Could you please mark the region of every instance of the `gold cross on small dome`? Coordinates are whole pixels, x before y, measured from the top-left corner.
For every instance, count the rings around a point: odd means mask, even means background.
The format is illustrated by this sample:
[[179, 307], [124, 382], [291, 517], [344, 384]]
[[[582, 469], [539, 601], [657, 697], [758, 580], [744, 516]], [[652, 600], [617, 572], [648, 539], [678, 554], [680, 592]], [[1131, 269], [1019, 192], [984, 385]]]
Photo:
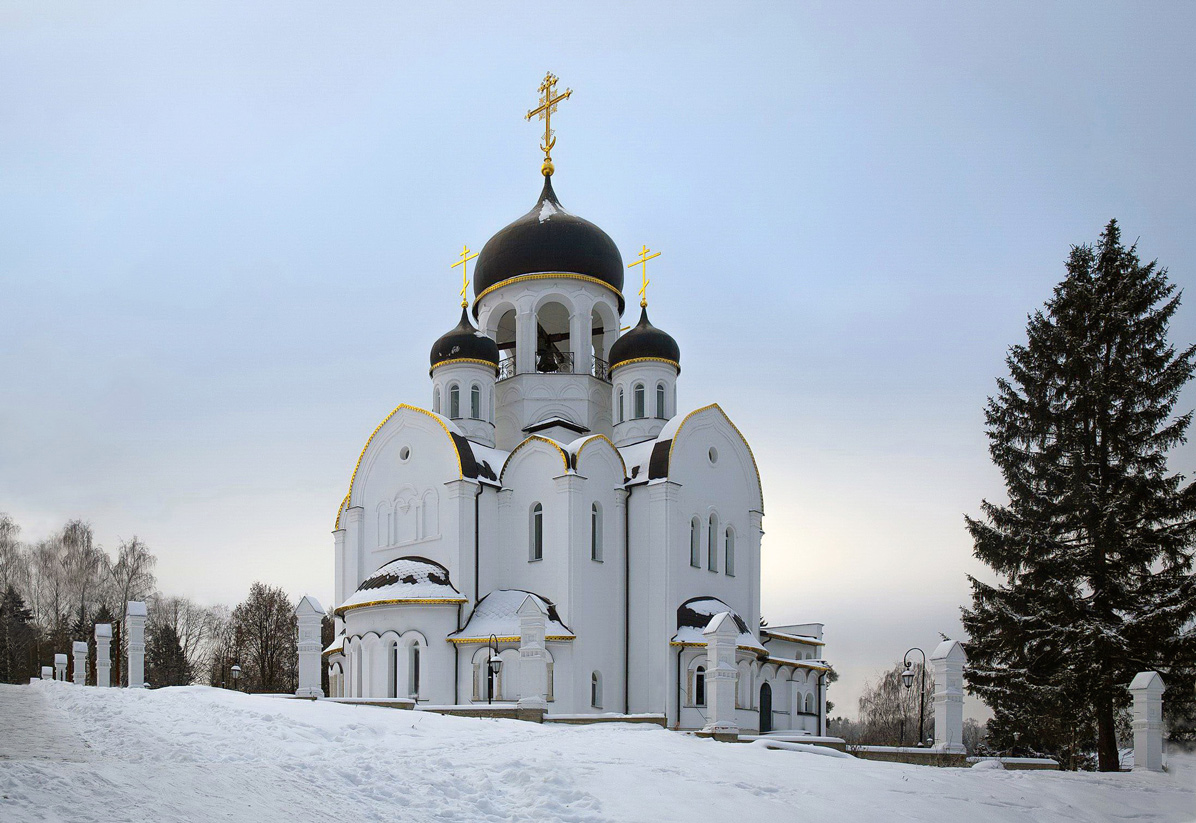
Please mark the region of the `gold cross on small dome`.
[[468, 306], [467, 295], [467, 291], [469, 283], [467, 272], [467, 265], [470, 260], [478, 257], [478, 253], [474, 253], [469, 250], [467, 245], [463, 245], [463, 249], [460, 255], [461, 259], [455, 263], [451, 264], [450, 268], [454, 268], [458, 266], [462, 266], [462, 288], [460, 293], [462, 300], [461, 305], [463, 308]]
[[537, 115], [544, 121], [545, 132], [541, 148], [545, 155], [542, 171], [545, 176], [551, 176], [554, 170], [550, 153], [556, 142], [554, 133], [551, 127], [551, 114], [557, 110], [557, 105], [562, 101], [569, 98], [573, 91], [567, 88], [563, 94], [557, 95], [555, 90], [558, 78], [549, 72], [539, 87], [541, 93], [540, 104], [537, 108], [528, 111], [525, 117], [526, 121]]
[[646, 274], [646, 265], [647, 261], [660, 256], [661, 252], [649, 253], [650, 250], [645, 244], [639, 253], [639, 260], [633, 262], [626, 267], [631, 268], [638, 266], [642, 266], [642, 284], [638, 292], [641, 297], [641, 307], [646, 307], [647, 303], [646, 294], [646, 290], [650, 282]]

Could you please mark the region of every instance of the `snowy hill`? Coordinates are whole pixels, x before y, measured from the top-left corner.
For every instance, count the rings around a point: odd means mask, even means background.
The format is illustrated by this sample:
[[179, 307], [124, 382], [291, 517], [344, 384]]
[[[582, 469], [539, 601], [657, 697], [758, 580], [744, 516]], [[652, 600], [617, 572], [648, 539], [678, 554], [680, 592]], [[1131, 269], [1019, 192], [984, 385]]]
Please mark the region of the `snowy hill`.
[[200, 687], [139, 691], [87, 688], [47, 682], [30, 686], [0, 686], [0, 821], [302, 821], [695, 821], [711, 819], [853, 821], [1108, 821], [1121, 820], [1184, 821], [1196, 818], [1196, 760], [1173, 757], [1170, 773], [1101, 775], [918, 767], [698, 740], [648, 726], [560, 726], [446, 717], [428, 713], [258, 697]]

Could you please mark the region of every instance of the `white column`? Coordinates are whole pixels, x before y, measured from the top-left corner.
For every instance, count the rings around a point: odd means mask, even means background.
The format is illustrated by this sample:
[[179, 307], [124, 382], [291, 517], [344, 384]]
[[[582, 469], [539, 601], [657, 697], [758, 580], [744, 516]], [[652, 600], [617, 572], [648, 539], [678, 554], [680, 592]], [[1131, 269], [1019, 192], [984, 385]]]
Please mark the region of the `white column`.
[[943, 752], [962, 753], [966, 751], [962, 743], [963, 729], [963, 667], [967, 659], [962, 642], [947, 639], [939, 644], [929, 658], [934, 670], [934, 692], [933, 696], [935, 733], [935, 749]]
[[538, 340], [536, 315], [530, 308], [522, 307], [517, 309], [516, 320], [516, 374], [535, 373], [536, 351]]
[[41, 666], [41, 680], [54, 680], [54, 668], [51, 666]]
[[1162, 771], [1162, 746], [1163, 736], [1162, 697], [1165, 687], [1160, 675], [1152, 670], [1137, 673], [1129, 685], [1133, 703], [1134, 770]]
[[54, 667], [55, 670], [54, 679], [58, 681], [65, 682], [68, 662], [68, 656], [64, 653], [56, 653]]
[[72, 648], [74, 660], [73, 671], [73, 684], [82, 686], [86, 684], [86, 677], [88, 650], [88, 645], [86, 641], [73, 641]]
[[146, 604], [140, 601], [128, 601], [126, 609], [126, 634], [128, 650], [127, 655], [126, 668], [129, 688], [144, 688], [144, 655], [145, 651], [144, 630], [147, 615]]
[[718, 735], [737, 735], [739, 730], [734, 717], [736, 681], [738, 674], [735, 664], [736, 643], [739, 631], [730, 612], [723, 612], [714, 616], [703, 631], [707, 644], [707, 669], [705, 675], [706, 712], [707, 722], [702, 731]]
[[297, 619], [298, 685], [296, 695], [300, 697], [324, 698], [321, 683], [321, 627], [324, 610], [314, 597], [306, 595], [300, 601], [295, 610]]
[[518, 707], [528, 709], [547, 709], [547, 656], [545, 648], [546, 614], [535, 599], [529, 595], [525, 597], [517, 612], [520, 619], [519, 675], [519, 690]]
[[97, 647], [96, 666], [96, 686], [101, 687], [110, 687], [110, 669], [111, 665], [110, 654], [110, 646], [112, 638], [112, 624], [96, 624], [94, 633]]

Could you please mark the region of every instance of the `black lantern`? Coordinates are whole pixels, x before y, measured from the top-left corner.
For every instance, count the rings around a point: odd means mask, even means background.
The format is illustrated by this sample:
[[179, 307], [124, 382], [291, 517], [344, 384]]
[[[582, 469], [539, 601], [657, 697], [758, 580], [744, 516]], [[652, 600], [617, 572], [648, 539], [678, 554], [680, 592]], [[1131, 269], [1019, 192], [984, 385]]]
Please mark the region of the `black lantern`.
[[923, 730], [924, 726], [925, 680], [926, 657], [924, 651], [916, 647], [908, 650], [905, 654], [903, 661], [905, 669], [901, 674], [901, 678], [906, 689], [912, 688], [914, 678], [911, 661], [909, 659], [911, 652], [918, 651], [922, 656], [922, 661], [920, 685], [919, 731], [917, 744], [918, 748], [924, 746]]
[[487, 676], [488, 674], [487, 691], [487, 700], [488, 704], [492, 703], [495, 681], [499, 674], [502, 666], [502, 661], [498, 654], [498, 643], [496, 635], [492, 634], [489, 639], [488, 643]]

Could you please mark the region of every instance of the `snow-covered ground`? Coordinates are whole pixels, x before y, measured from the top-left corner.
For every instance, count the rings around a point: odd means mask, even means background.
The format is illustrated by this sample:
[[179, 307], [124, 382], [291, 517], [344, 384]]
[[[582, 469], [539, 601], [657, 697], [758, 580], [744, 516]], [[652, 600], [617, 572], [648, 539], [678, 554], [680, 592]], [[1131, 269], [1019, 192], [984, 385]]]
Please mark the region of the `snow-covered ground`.
[[700, 821], [705, 820], [926, 821], [1187, 821], [1196, 819], [1196, 758], [1171, 758], [1169, 773], [1105, 775], [920, 767], [701, 740], [648, 726], [614, 725], [579, 727], [446, 717], [429, 713], [252, 696], [200, 687], [139, 691], [87, 688], [47, 682], [30, 686], [0, 686], [0, 821], [309, 821]]

